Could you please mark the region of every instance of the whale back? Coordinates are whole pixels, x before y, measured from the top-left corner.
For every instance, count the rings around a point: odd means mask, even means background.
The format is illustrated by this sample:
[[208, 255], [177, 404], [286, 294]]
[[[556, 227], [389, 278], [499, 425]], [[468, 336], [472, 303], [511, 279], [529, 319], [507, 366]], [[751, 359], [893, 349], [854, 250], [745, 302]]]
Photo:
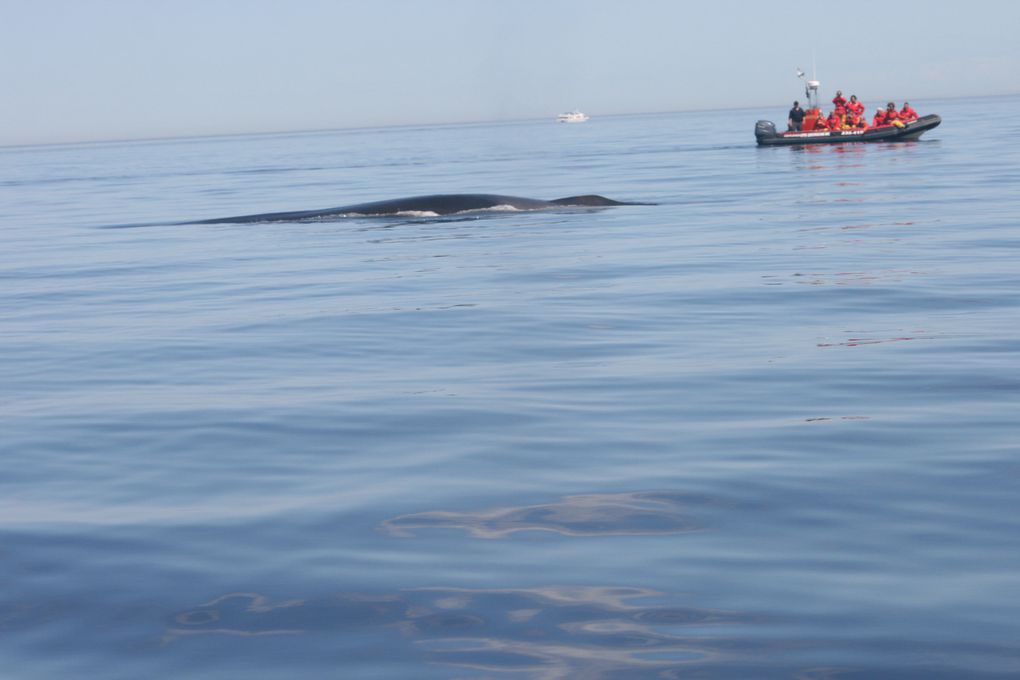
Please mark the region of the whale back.
[[565, 206], [595, 207], [602, 206], [639, 205], [647, 205], [642, 203], [624, 202], [613, 200], [600, 195], [580, 195], [554, 199], [549, 202], [556, 205]]
[[195, 221], [187, 224], [243, 223], [315, 220], [351, 216], [382, 216], [405, 215], [439, 216], [506, 207], [518, 210], [540, 210], [559, 206], [566, 207], [593, 207], [647, 204], [616, 201], [599, 195], [583, 195], [561, 198], [550, 201], [522, 197], [493, 194], [434, 194], [370, 202], [325, 209], [254, 214]]
[[367, 215], [389, 215], [401, 213], [433, 213], [439, 215], [445, 215], [476, 210], [483, 210], [500, 206], [508, 206], [522, 210], [532, 210], [550, 206], [549, 202], [521, 197], [490, 194], [434, 194], [358, 204], [333, 209], [336, 213]]

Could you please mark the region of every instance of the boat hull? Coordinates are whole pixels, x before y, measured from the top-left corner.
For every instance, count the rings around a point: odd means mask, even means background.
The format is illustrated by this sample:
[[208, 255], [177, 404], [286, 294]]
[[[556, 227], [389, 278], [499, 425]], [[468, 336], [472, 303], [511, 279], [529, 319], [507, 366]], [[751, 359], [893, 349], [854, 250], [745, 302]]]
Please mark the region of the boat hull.
[[862, 130], [844, 130], [830, 131], [826, 130], [805, 132], [790, 132], [776, 133], [774, 124], [769, 121], [759, 121], [755, 130], [757, 144], [763, 146], [786, 146], [820, 144], [834, 144], [872, 142], [912, 141], [918, 139], [923, 133], [936, 127], [942, 122], [940, 116], [932, 114], [924, 116], [901, 127], [893, 126], [884, 126]]

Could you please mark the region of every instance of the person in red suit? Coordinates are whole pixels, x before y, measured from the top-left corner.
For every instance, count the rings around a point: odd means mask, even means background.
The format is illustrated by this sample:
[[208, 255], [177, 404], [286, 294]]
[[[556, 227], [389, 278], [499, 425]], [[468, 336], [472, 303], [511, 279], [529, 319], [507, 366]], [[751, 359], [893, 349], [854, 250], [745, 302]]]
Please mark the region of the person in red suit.
[[886, 119], [886, 110], [879, 108], [876, 112], [873, 118], [872, 127], [879, 127], [887, 124]]
[[846, 110], [847, 101], [843, 96], [842, 92], [838, 90], [832, 102], [834, 106], [837, 110], [842, 109]]
[[888, 102], [885, 114], [885, 121], [887, 125], [892, 125], [901, 128], [906, 124], [901, 120], [895, 104], [894, 102]]
[[846, 115], [845, 127], [851, 129], [867, 129], [866, 119], [858, 113], [851, 111]]
[[899, 119], [905, 122], [910, 122], [918, 119], [918, 114], [909, 104], [909, 102], [905, 102], [899, 113]]
[[850, 101], [847, 104], [847, 109], [858, 116], [863, 116], [865, 111], [865, 106], [858, 99], [856, 95], [851, 95]]

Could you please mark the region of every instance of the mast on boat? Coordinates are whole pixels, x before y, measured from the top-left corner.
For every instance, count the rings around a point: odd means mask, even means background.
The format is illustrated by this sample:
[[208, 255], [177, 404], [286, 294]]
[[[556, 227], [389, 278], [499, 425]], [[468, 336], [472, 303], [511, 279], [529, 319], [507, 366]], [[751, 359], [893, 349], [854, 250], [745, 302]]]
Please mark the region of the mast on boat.
[[[820, 87], [820, 82], [816, 79], [813, 73], [812, 79], [805, 80], [805, 95], [807, 99], [808, 106], [808, 110], [819, 108], [818, 92]], [[804, 79], [806, 75], [804, 71], [799, 68], [797, 68], [797, 77]]]

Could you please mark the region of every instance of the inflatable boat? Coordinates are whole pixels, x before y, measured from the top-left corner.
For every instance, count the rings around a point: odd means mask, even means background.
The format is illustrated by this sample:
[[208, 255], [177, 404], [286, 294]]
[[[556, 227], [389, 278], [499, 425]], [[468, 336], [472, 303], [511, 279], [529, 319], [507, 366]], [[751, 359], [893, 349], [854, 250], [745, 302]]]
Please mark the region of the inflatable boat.
[[942, 122], [940, 116], [933, 114], [923, 116], [902, 126], [885, 125], [863, 129], [797, 131], [777, 132], [774, 122], [761, 120], [756, 123], [755, 134], [758, 145], [766, 146], [846, 143], [853, 142], [888, 142], [917, 140], [923, 133], [936, 127]]

